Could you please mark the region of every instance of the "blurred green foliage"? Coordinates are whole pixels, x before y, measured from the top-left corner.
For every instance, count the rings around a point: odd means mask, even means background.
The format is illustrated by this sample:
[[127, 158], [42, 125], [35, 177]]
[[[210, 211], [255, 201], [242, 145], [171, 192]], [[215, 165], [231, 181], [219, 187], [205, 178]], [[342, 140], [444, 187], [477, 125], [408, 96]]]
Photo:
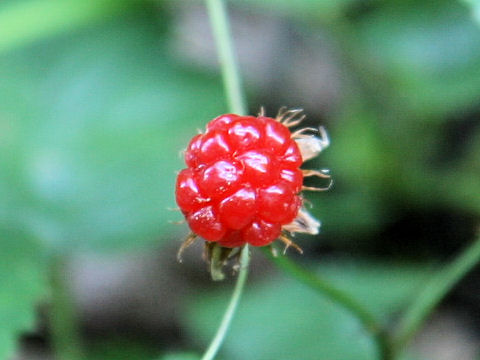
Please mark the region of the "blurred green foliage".
[[55, 36], [60, 32], [64, 32], [76, 29], [94, 22], [99, 22], [125, 9], [128, 5], [132, 6], [135, 2], [120, 0], [116, 1], [108, 0], [87, 0], [83, 1], [75, 0], [29, 0], [23, 1], [7, 0], [2, 2], [2, 6], [0, 14], [0, 22], [2, 26], [0, 29], [0, 53], [9, 51], [50, 36]]
[[31, 235], [18, 229], [9, 228], [0, 223], [0, 252], [1, 256], [0, 269], [0, 359], [6, 359], [10, 355], [16, 344], [19, 334], [29, 328], [35, 319], [34, 308], [38, 299], [46, 296], [46, 263], [45, 254], [40, 245]]
[[[17, 336], [34, 325], [34, 305], [48, 293], [45, 278], [49, 255], [62, 253], [148, 249], [174, 237], [177, 230], [167, 220], [179, 220], [180, 215], [166, 209], [175, 206], [173, 196], [174, 172], [182, 167], [180, 152], [190, 137], [210, 119], [226, 109], [219, 76], [178, 61], [169, 50], [171, 13], [151, 1], [10, 0], [0, 3], [0, 217], [0, 359], [13, 352]], [[313, 212], [324, 224], [323, 244], [330, 240], [333, 247], [380, 233], [396, 218], [399, 207], [442, 210], [480, 216], [480, 129], [477, 110], [480, 100], [480, 35], [478, 1], [318, 1], [310, 0], [254, 1], [229, 3], [259, 12], [268, 9], [313, 35], [327, 33], [338, 48], [339, 63], [348, 83], [340, 108], [326, 116], [333, 145], [314, 166], [331, 168], [337, 185], [331, 193], [307, 196], [314, 203]], [[276, 277], [248, 291], [223, 353], [227, 359], [303, 358], [356, 359], [374, 359], [372, 343], [352, 316], [292, 281]], [[426, 272], [419, 267], [380, 265], [366, 261], [357, 265], [341, 262], [320, 267], [319, 271], [350, 291], [385, 319], [406, 304]], [[184, 326], [190, 331], [193, 343], [204, 345], [212, 334], [228, 296], [224, 291], [198, 294], [185, 310]], [[120, 341], [93, 349], [93, 358], [123, 358]], [[449, 138], [451, 126], [461, 128], [469, 114], [474, 114], [475, 124], [455, 138]], [[129, 358], [145, 358], [149, 351], [135, 345], [128, 347]], [[166, 359], [194, 359], [192, 354], [166, 357]]]
[[[377, 351], [374, 344], [359, 322], [342, 308], [319, 295], [303, 285], [281, 276], [271, 276], [254, 289], [246, 290], [237, 314], [220, 356], [225, 359], [256, 359], [260, 360], [275, 359], [318, 359], [320, 353], [322, 358], [334, 360], [349, 359], [375, 359]], [[393, 267], [389, 264], [364, 263], [336, 260], [335, 263], [325, 263], [316, 270], [330, 280], [337, 286], [345, 289], [362, 302], [364, 306], [382, 318], [402, 309], [416, 291], [420, 289], [426, 277], [423, 268], [402, 265]], [[199, 300], [195, 295], [185, 307], [184, 326], [189, 330], [192, 341], [206, 344], [213, 335], [229, 297], [229, 291], [216, 291], [207, 297]]]
[[[348, 96], [331, 129], [333, 145], [325, 154], [322, 165], [331, 167], [338, 185], [337, 190], [314, 198], [325, 206], [313, 210], [325, 221], [325, 231], [371, 234], [394, 221], [399, 208], [409, 208], [424, 211], [438, 208], [480, 216], [480, 172], [478, 166], [480, 130], [477, 111], [480, 98], [480, 29], [470, 15], [467, 8], [456, 2], [426, 2], [407, 2], [386, 4], [375, 8], [346, 27], [341, 25], [342, 33], [340, 43], [353, 51], [348, 56], [349, 69], [357, 73], [357, 93]], [[470, 121], [462, 117], [474, 117]]]
[[477, 22], [480, 23], [480, 1], [476, 0], [464, 0], [465, 3], [471, 6], [472, 14], [472, 15]]
[[[95, 342], [89, 347], [89, 351], [87, 355], [89, 360], [114, 360], [118, 359], [141, 360], [153, 360], [157, 358], [156, 352], [150, 344], [120, 337], [115, 337], [113, 338], [100, 340]], [[189, 360], [187, 357], [185, 360]], [[181, 358], [177, 360], [182, 360]]]
[[241, 1], [231, 0], [232, 4], [235, 2], [240, 5], [246, 5], [259, 9], [271, 11], [279, 15], [286, 15], [295, 19], [303, 21], [306, 20], [327, 20], [334, 19], [342, 14], [342, 11], [346, 10], [351, 5], [360, 1], [358, 0], [305, 0], [293, 2], [288, 0], [262, 0], [264, 1], [253, 0]]
[[190, 353], [170, 353], [172, 354], [168, 354], [162, 357], [161, 360], [198, 360], [201, 358], [200, 357], [194, 354]]
[[49, 245], [68, 251], [84, 247], [110, 250], [119, 247], [137, 247], [147, 242], [156, 243], [175, 228], [168, 225], [168, 220], [176, 220], [177, 213], [167, 211], [168, 207], [175, 207], [173, 192], [176, 171], [182, 168], [181, 151], [199, 126], [223, 109], [223, 98], [218, 78], [191, 72], [177, 66], [168, 57], [154, 27], [134, 17], [126, 18], [87, 30], [67, 39], [59, 39], [53, 44], [40, 44], [4, 57], [0, 61], [2, 68], [6, 69], [0, 83], [4, 104], [3, 115], [10, 127], [7, 134], [12, 138], [10, 149], [16, 155], [5, 160], [11, 169], [4, 187], [18, 192], [6, 196], [12, 200], [6, 204], [5, 215], [32, 229]]
[[403, 118], [412, 121], [440, 121], [447, 116], [477, 104], [480, 91], [480, 39], [478, 27], [468, 15], [468, 10], [457, 2], [447, 1], [419, 2], [413, 12], [411, 4], [402, 2], [376, 10], [359, 20], [356, 26], [356, 37], [362, 49], [364, 70], [377, 76], [376, 89], [382, 92], [382, 100]]

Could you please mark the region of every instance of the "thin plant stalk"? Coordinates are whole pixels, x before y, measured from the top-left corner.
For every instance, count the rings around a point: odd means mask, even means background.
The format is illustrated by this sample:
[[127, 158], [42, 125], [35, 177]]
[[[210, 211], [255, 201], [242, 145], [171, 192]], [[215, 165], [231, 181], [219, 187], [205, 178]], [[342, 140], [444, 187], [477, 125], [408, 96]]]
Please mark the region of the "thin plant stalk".
[[[206, 0], [207, 7], [211, 25], [216, 44], [222, 71], [222, 75], [228, 104], [229, 111], [241, 115], [245, 115], [247, 111], [241, 84], [240, 76], [233, 47], [225, 5], [222, 0]], [[250, 257], [248, 245], [244, 245], [240, 255], [240, 268], [232, 296], [215, 335], [201, 359], [204, 360], [210, 360], [214, 359], [220, 348], [224, 340], [231, 323], [236, 310], [247, 279]]]
[[212, 360], [217, 353], [226, 335], [237, 307], [246, 282], [248, 271], [250, 253], [247, 245], [243, 247], [240, 258], [240, 268], [237, 281], [228, 306], [225, 312], [215, 335], [208, 348], [200, 360]]
[[399, 329], [396, 334], [394, 345], [397, 352], [402, 351], [407, 344], [418, 331], [424, 323], [427, 318], [441, 301], [452, 289], [458, 282], [463, 277], [477, 264], [480, 262], [480, 234], [477, 239], [431, 280], [406, 311], [400, 322]]
[[241, 115], [246, 115], [247, 110], [241, 83], [241, 79], [234, 50], [232, 43], [232, 39], [225, 6], [224, 1], [220, 0], [206, 0], [211, 25], [218, 53], [228, 105], [229, 111]]

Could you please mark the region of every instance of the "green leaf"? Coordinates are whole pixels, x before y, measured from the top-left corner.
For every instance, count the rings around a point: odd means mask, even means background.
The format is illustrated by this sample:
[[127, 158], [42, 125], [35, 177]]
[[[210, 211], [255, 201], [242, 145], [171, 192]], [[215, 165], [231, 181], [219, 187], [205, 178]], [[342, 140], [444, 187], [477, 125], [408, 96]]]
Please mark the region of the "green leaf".
[[480, 1], [478, 0], [464, 0], [462, 1], [471, 7], [471, 9], [473, 18], [480, 24]]
[[0, 53], [5, 52], [35, 41], [41, 39], [77, 28], [103, 18], [107, 15], [117, 14], [126, 7], [128, 1], [94, 0], [25, 0], [23, 1], [4, 1], [0, 7], [0, 48]]
[[340, 16], [342, 11], [343, 11], [349, 6], [357, 2], [361, 2], [358, 0], [299, 0], [295, 1], [287, 0], [268, 0], [258, 1], [256, 0], [238, 1], [230, 0], [244, 6], [246, 4], [251, 6], [255, 6], [262, 9], [275, 12], [300, 19], [301, 20], [318, 18], [319, 19], [328, 19]]
[[114, 338], [109, 338], [98, 340], [89, 346], [88, 353], [88, 360], [121, 360], [125, 359], [132, 360], [152, 360], [157, 358], [158, 350], [157, 352], [155, 344], [149, 343], [122, 337], [112, 337]]
[[378, 80], [379, 92], [384, 92], [393, 96], [394, 106], [403, 115], [409, 112], [425, 120], [425, 117], [440, 117], [446, 114], [450, 115], [463, 108], [472, 106], [479, 100], [480, 86], [480, 29], [475, 23], [465, 7], [456, 2], [435, 2], [405, 6], [398, 2], [393, 6], [387, 6], [376, 11], [362, 20], [356, 32], [358, 43], [363, 49], [365, 66], [372, 72], [384, 77], [384, 80]]
[[35, 323], [35, 306], [39, 299], [45, 294], [46, 282], [46, 275], [45, 260], [38, 243], [26, 234], [0, 224], [0, 359], [10, 358], [16, 348], [19, 335], [26, 331], [32, 330]]
[[172, 353], [170, 354], [164, 355], [164, 356], [159, 359], [161, 360], [200, 360], [200, 357], [197, 355], [193, 353]]
[[5, 161], [8, 171], [5, 176], [6, 202], [0, 206], [0, 212], [10, 221], [18, 221], [56, 249], [98, 249], [129, 248], [156, 243], [184, 229], [168, 224], [168, 220], [181, 220], [182, 214], [166, 210], [175, 207], [174, 194], [175, 172], [184, 167], [180, 152], [185, 148], [190, 138], [223, 108], [224, 101], [219, 78], [190, 72], [176, 64], [161, 41], [161, 32], [141, 14], [123, 18], [118, 22], [90, 29], [74, 36], [0, 57], [3, 75], [0, 79], [1, 107], [0, 127], [5, 130], [6, 150], [11, 156]]
[[[372, 340], [364, 330], [359, 322], [343, 309], [303, 285], [280, 276], [270, 276], [261, 284], [252, 285], [245, 293], [221, 353], [226, 359], [256, 359], [260, 360], [275, 359], [316, 359], [361, 359], [370, 360], [376, 358], [376, 349]], [[369, 309], [383, 319], [400, 310], [421, 285], [424, 278], [422, 270], [414, 266], [401, 266], [393, 267], [389, 264], [357, 263], [342, 261], [322, 265], [319, 270], [323, 276], [329, 278], [339, 287], [345, 289]], [[214, 332], [228, 299], [228, 291], [219, 291], [208, 294], [198, 294], [189, 302], [185, 318], [185, 323], [192, 337], [201, 343], [207, 343]]]

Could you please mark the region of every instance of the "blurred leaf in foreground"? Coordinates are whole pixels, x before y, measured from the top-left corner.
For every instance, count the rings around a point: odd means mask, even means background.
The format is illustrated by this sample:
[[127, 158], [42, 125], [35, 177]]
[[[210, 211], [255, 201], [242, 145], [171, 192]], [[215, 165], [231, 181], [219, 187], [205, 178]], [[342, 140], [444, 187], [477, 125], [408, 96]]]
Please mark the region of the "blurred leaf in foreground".
[[112, 0], [26, 0], [22, 1], [4, 1], [0, 7], [0, 25], [0, 53], [5, 52], [32, 42], [41, 39], [77, 28], [103, 18], [112, 14], [117, 14], [126, 7], [128, 3], [132, 4], [135, 2], [129, 2], [122, 0], [110, 1]]
[[9, 159], [6, 189], [10, 188], [8, 211], [0, 211], [12, 221], [19, 221], [24, 227], [32, 230], [56, 248], [67, 249], [83, 248], [94, 249], [129, 248], [156, 243], [176, 228], [168, 225], [168, 220], [178, 220], [181, 216], [166, 209], [176, 205], [173, 199], [175, 172], [183, 167], [180, 152], [197, 129], [220, 112], [224, 103], [220, 82], [215, 76], [203, 76], [180, 67], [168, 56], [160, 40], [162, 35], [153, 20], [140, 13], [137, 17], [130, 15], [117, 22], [96, 27], [73, 36], [35, 45], [27, 49], [0, 57], [3, 72], [0, 82], [0, 90], [4, 95], [0, 101], [0, 127], [7, 129]]
[[[338, 360], [349, 359], [376, 359], [376, 348], [369, 335], [352, 315], [322, 296], [303, 285], [281, 276], [269, 276], [265, 284], [259, 284], [245, 293], [221, 353], [228, 359], [254, 359], [259, 360], [280, 359], [292, 359], [313, 360], [322, 359]], [[373, 312], [384, 318], [401, 309], [422, 285], [424, 272], [418, 267], [403, 266], [392, 268], [391, 264], [376, 264], [339, 261], [319, 267], [322, 276], [330, 279], [340, 288], [345, 289]], [[223, 291], [195, 297], [189, 304], [185, 318], [185, 325], [196, 340], [205, 344], [214, 333], [229, 297], [228, 292]]]

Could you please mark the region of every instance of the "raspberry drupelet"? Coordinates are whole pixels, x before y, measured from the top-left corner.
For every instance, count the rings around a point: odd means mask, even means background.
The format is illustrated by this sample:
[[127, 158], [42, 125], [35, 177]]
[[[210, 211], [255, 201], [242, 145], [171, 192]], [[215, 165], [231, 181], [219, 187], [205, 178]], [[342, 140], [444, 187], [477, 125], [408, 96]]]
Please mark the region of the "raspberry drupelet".
[[[324, 172], [299, 169], [303, 162], [319, 154], [329, 143], [324, 129], [305, 128], [291, 133], [289, 128], [299, 124], [304, 118], [300, 110], [281, 110], [275, 119], [264, 116], [263, 111], [256, 117], [231, 114], [222, 115], [209, 122], [206, 127], [206, 131], [193, 137], [185, 152], [185, 161], [187, 168], [182, 170], [178, 175], [176, 186], [176, 201], [187, 221], [192, 233], [182, 246], [180, 252], [199, 236], [209, 242], [215, 242], [225, 248], [234, 248], [249, 244], [253, 246], [266, 246], [278, 239], [285, 243], [287, 247], [292, 245], [301, 251], [288, 237], [287, 233], [303, 232], [317, 235], [320, 223], [308, 214], [303, 207], [302, 190], [325, 190], [325, 188], [303, 187], [303, 178], [307, 176], [316, 176], [329, 179], [329, 175]], [[320, 137], [305, 133], [318, 130]]]

